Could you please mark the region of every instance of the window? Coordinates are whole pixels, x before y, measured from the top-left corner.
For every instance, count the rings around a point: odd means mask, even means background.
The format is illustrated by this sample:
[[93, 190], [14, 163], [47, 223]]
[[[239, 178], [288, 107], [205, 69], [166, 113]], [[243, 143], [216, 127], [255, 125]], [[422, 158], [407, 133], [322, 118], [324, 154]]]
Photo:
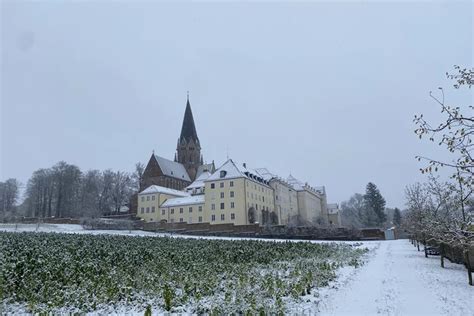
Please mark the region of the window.
[[147, 196], [147, 201], [150, 201], [150, 196]]
[[174, 214], [174, 209], [171, 209], [170, 213], [173, 214]]
[[155, 206], [152, 206], [152, 213], [156, 212], [155, 211]]
[[162, 215], [165, 215], [165, 209], [162, 209]]
[[225, 203], [222, 203], [221, 202], [220, 207], [221, 210], [225, 208]]
[[222, 192], [221, 191], [220, 196], [221, 199], [224, 198], [224, 192]]
[[199, 212], [202, 212], [202, 206], [199, 206], [198, 209]]
[[189, 207], [189, 213], [192, 213], [192, 207]]
[[190, 225], [192, 222], [192, 218], [190, 215], [188, 222]]
[[146, 209], [146, 213], [149, 213], [150, 212], [150, 208], [148, 206]]
[[215, 183], [211, 183], [211, 189], [214, 189], [215, 187]]
[[143, 206], [141, 209], [141, 213], [143, 214], [145, 210]]
[[180, 218], [180, 222], [184, 222], [183, 218]]
[[180, 213], [183, 213], [183, 208], [180, 208]]
[[235, 208], [235, 203], [233, 202], [231, 202], [231, 208]]
[[221, 214], [221, 221], [224, 221], [225, 219], [225, 214]]
[[225, 170], [221, 170], [220, 173], [220, 178], [225, 178], [225, 177], [227, 173]]
[[201, 222], [202, 222], [202, 216], [199, 216], [198, 221]]
[[153, 194], [152, 199], [153, 202], [155, 200], [155, 196]]
[[262, 201], [265, 202], [264, 196], [262, 196]]
[[215, 215], [212, 215], [211, 217], [211, 221], [215, 221]]
[[172, 223], [174, 223], [174, 219], [173, 218], [169, 221]]
[[252, 192], [251, 194], [251, 198], [253, 199], [254, 198], [254, 194]]
[[232, 181], [230, 181], [230, 187], [233, 187], [234, 186], [234, 182]]
[[211, 204], [211, 210], [215, 210], [215, 204]]
[[220, 188], [224, 188], [224, 182], [221, 182], [220, 184]]
[[143, 202], [145, 201], [145, 197], [143, 195], [141, 198], [142, 203]]
[[234, 196], [234, 191], [230, 191], [230, 197], [233, 198]]
[[231, 220], [235, 220], [235, 213], [231, 213]]

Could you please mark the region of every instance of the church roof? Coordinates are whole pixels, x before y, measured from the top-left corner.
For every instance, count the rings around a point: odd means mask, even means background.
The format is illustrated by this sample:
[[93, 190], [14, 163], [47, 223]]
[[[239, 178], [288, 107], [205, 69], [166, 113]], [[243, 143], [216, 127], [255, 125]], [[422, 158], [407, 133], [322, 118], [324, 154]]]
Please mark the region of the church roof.
[[194, 140], [195, 142], [199, 142], [199, 141], [196, 130], [192, 112], [189, 100], [188, 96], [185, 113], [182, 126], [180, 138], [180, 141], [184, 139], [188, 141], [190, 140]]
[[155, 155], [154, 156], [158, 164], [164, 175], [183, 180], [191, 182], [191, 180], [183, 164], [169, 160], [165, 158]]

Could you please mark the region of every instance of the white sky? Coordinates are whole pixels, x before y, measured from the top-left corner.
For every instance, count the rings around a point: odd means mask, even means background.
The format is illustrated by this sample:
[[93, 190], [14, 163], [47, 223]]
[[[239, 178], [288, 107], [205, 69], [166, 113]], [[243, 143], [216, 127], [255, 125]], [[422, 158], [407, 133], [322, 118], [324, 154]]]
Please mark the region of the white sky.
[[377, 184], [390, 207], [404, 207], [404, 185], [426, 179], [417, 171], [421, 165], [414, 158], [417, 153], [444, 159], [447, 155], [434, 145], [419, 141], [414, 134], [413, 114], [423, 113], [433, 119], [440, 118], [435, 103], [429, 97], [429, 91], [441, 86], [445, 88], [447, 102], [466, 106], [473, 100], [471, 91], [454, 91], [444, 74], [455, 64], [473, 67], [473, 2], [257, 3], [167, 3], [124, 1], [35, 1], [1, 1], [1, 142], [0, 180], [15, 176], [24, 184], [35, 169], [51, 166], [61, 160], [78, 165], [82, 170], [111, 168], [131, 171], [136, 161], [147, 162], [152, 151], [169, 159], [173, 158], [185, 108], [186, 90], [190, 91], [192, 108], [205, 160], [223, 164], [227, 155], [252, 167], [264, 167], [284, 177], [290, 173], [314, 186], [325, 185], [330, 202], [341, 202], [356, 192], [363, 192], [369, 180]]

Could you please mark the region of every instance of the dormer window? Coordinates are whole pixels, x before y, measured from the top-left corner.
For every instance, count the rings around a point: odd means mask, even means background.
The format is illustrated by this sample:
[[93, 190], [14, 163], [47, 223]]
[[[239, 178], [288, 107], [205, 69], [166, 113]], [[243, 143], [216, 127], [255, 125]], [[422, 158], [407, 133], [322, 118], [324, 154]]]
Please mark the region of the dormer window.
[[220, 171], [220, 178], [224, 178], [226, 176], [227, 172], [225, 170], [221, 170], [223, 171]]

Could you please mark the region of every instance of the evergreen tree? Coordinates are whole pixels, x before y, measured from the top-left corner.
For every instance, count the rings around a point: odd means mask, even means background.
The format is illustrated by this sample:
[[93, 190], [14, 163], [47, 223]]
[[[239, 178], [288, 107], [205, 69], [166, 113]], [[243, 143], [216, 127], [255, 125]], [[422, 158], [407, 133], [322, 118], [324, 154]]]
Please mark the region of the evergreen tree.
[[394, 225], [399, 226], [401, 226], [401, 213], [399, 209], [395, 207], [393, 217], [393, 221]]
[[384, 211], [386, 202], [381, 194], [375, 184], [368, 182], [366, 189], [366, 193], [364, 196], [365, 201], [367, 210], [366, 211], [368, 215], [373, 212], [373, 216], [368, 217], [366, 224], [370, 226], [374, 225], [375, 226], [381, 226], [386, 220], [386, 215]]

